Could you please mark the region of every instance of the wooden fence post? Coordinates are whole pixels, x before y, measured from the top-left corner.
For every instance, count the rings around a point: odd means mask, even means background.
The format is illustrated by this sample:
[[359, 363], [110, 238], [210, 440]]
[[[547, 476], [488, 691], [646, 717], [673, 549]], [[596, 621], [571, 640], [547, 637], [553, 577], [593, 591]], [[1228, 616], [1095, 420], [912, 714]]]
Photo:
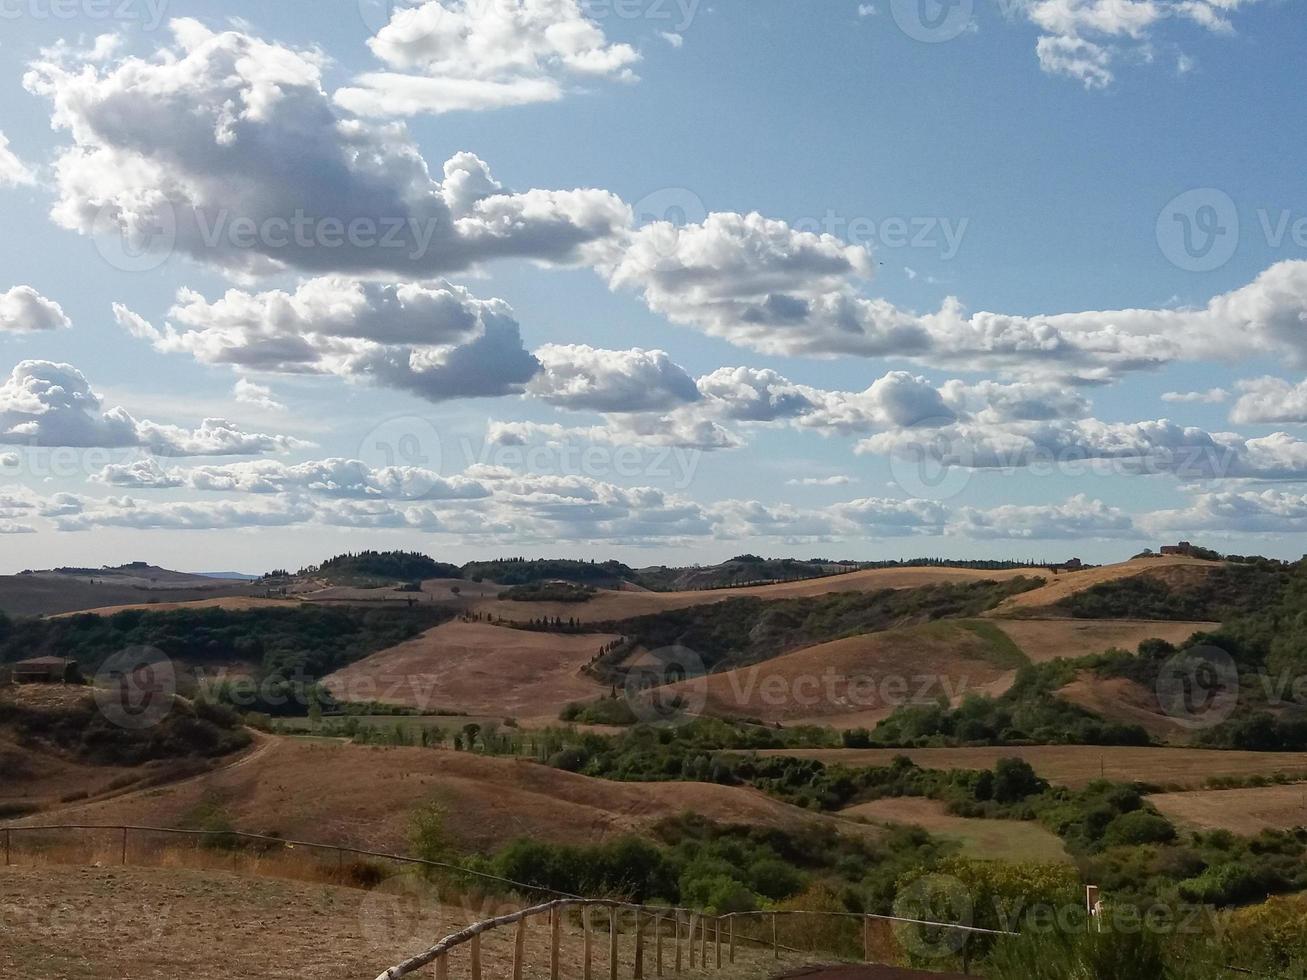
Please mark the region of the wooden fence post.
[[688, 964], [690, 969], [693, 970], [695, 965], [695, 932], [697, 921], [697, 914], [692, 911], [689, 915], [688, 926]]
[[610, 980], [618, 980], [618, 924], [619, 909], [615, 906], [610, 908], [609, 968]]
[[681, 911], [676, 911], [674, 918], [674, 943], [675, 947], [674, 958], [674, 970], [678, 975], [682, 970], [683, 965], [682, 952], [681, 929]]
[[734, 931], [735, 917], [733, 916], [728, 920], [729, 938], [729, 962], [733, 964], [735, 961], [735, 935]]
[[124, 867], [127, 863], [128, 833], [128, 828], [124, 826], [122, 830], [121, 862]]
[[664, 959], [663, 954], [664, 944], [664, 940], [661, 915], [655, 915], [654, 923], [656, 948], [655, 957], [655, 969], [657, 977], [662, 977], [664, 972]]
[[471, 980], [482, 980], [481, 949], [480, 934], [472, 935], [469, 945], [470, 947], [471, 969]]
[[780, 955], [777, 927], [777, 914], [772, 912], [772, 942], [775, 959], [779, 959]]
[[870, 963], [872, 960], [871, 942], [872, 944], [871, 931], [871, 920], [870, 916], [864, 916], [863, 935], [864, 959], [864, 963]]
[[449, 971], [448, 970], [448, 960], [447, 955], [443, 954], [435, 960], [435, 970], [436, 980], [448, 980]]
[[563, 911], [561, 907], [554, 907], [551, 911], [550, 925], [551, 929], [550, 966], [550, 980], [560, 980], [560, 956], [561, 926]]
[[7, 828], [5, 831], [5, 850], [6, 866], [11, 865], [11, 831]]
[[525, 917], [517, 922], [514, 944], [513, 980], [522, 980], [524, 964], [526, 921]]
[[706, 969], [708, 965], [707, 948], [707, 918], [701, 915], [700, 920], [700, 956], [699, 961], [701, 970]]
[[643, 980], [644, 974], [644, 958], [643, 925], [640, 911], [638, 907], [634, 912], [635, 920], [635, 944], [633, 977], [637, 980]]
[[716, 968], [720, 970], [722, 966], [722, 955], [721, 932], [720, 926], [721, 922], [720, 918], [714, 917], [714, 930], [715, 962]]
[[582, 907], [583, 947], [583, 980], [592, 980], [592, 944], [591, 907], [587, 905]]

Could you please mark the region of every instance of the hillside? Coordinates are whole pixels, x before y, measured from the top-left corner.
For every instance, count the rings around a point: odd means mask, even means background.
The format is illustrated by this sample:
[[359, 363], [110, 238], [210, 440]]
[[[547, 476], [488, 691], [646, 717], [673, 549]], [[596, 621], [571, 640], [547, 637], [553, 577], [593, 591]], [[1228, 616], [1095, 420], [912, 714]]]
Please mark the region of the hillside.
[[993, 616], [1031, 616], [1050, 615], [1066, 617], [1066, 610], [1059, 611], [1060, 604], [1071, 597], [1095, 587], [1146, 574], [1151, 577], [1173, 576], [1190, 581], [1199, 579], [1217, 568], [1222, 567], [1222, 563], [1181, 556], [1154, 556], [1072, 572], [1065, 572], [1047, 579], [1043, 587], [1010, 598], [993, 611]]
[[1208, 622], [1127, 620], [1087, 620], [1058, 618], [1042, 619], [995, 619], [993, 623], [1014, 642], [1033, 663], [1040, 663], [1059, 658], [1074, 659], [1104, 652], [1109, 649], [1135, 650], [1146, 639], [1160, 639], [1172, 644], [1179, 644], [1195, 633], [1214, 631], [1220, 624]]
[[595, 698], [609, 689], [580, 672], [598, 653], [601, 646], [619, 638], [609, 634], [567, 635], [526, 631], [476, 622], [453, 621], [442, 625], [400, 645], [381, 651], [327, 676], [323, 684], [342, 701], [377, 701], [429, 710], [440, 709], [526, 721], [539, 720], [554, 722], [567, 703]]
[[158, 785], [203, 773], [247, 748], [252, 741], [232, 713], [217, 707], [174, 698], [171, 711], [155, 726], [138, 730], [114, 725], [101, 711], [90, 688], [32, 685], [0, 689], [0, 817], [37, 812], [79, 799], [90, 799], [151, 785]]
[[811, 646], [761, 663], [671, 685], [664, 691], [682, 696], [691, 704], [704, 703], [704, 714], [755, 719], [770, 724], [822, 724], [841, 728], [870, 727], [904, 703], [935, 704], [941, 697], [955, 706], [965, 693], [999, 693], [1007, 687], [1025, 658], [992, 624], [943, 621], [925, 626], [871, 633]]
[[0, 612], [13, 616], [51, 615], [88, 609], [138, 603], [181, 602], [260, 594], [263, 590], [249, 581], [219, 579], [203, 575], [170, 571], [141, 561], [113, 568], [95, 569], [66, 568], [27, 572], [17, 575], [0, 576]]
[[1163, 747], [1050, 745], [1046, 746], [994, 746], [949, 748], [795, 749], [768, 752], [763, 754], [801, 758], [852, 767], [890, 765], [896, 757], [905, 756], [923, 768], [983, 770], [993, 768], [1001, 758], [1021, 758], [1030, 764], [1040, 776], [1058, 784], [1080, 788], [1099, 778], [1128, 783], [1137, 781], [1156, 786], [1202, 787], [1210, 777], [1244, 777], [1282, 773], [1307, 778], [1307, 753], [1269, 753]]
[[79, 822], [193, 827], [205, 815], [218, 811], [235, 827], [289, 837], [400, 851], [406, 850], [412, 809], [434, 801], [444, 807], [446, 828], [460, 847], [481, 850], [497, 847], [519, 837], [566, 843], [586, 843], [624, 833], [643, 831], [663, 819], [691, 810], [714, 820], [768, 827], [794, 828], [828, 821], [749, 789], [701, 783], [617, 783], [570, 773], [532, 762], [433, 749], [367, 747], [332, 741], [271, 737], [267, 748], [247, 764], [143, 795], [64, 809], [60, 819]]
[[801, 581], [759, 586], [684, 592], [620, 591], [599, 591], [590, 601], [579, 603], [558, 603], [491, 601], [477, 604], [474, 609], [493, 619], [522, 623], [541, 616], [566, 618], [573, 617], [584, 623], [613, 622], [661, 612], [718, 603], [735, 598], [753, 598], [772, 600], [812, 597], [844, 592], [863, 592], [991, 581], [1001, 582], [1041, 574], [1039, 569], [1004, 569], [998, 570], [926, 566], [872, 569]]

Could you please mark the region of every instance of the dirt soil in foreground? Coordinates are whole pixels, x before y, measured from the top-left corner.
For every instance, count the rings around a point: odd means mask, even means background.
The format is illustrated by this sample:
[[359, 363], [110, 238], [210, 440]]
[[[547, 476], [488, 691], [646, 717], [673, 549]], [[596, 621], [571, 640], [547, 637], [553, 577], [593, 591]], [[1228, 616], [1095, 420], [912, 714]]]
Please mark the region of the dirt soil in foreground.
[[838, 966], [813, 966], [782, 974], [775, 980], [967, 980], [960, 975], [924, 972], [894, 967], [870, 965], [840, 965]]

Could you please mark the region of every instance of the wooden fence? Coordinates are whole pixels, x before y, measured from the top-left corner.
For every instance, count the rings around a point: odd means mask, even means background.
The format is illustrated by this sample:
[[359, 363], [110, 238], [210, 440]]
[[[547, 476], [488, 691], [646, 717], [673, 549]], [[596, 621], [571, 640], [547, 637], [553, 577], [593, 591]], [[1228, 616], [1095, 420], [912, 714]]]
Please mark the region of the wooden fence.
[[[770, 951], [775, 960], [783, 953], [803, 953], [778, 941], [780, 917], [819, 916], [861, 920], [865, 962], [873, 962], [872, 924], [877, 921], [989, 936], [1016, 936], [1010, 932], [885, 915], [798, 910], [741, 912], [716, 916], [685, 909], [649, 906], [606, 900], [572, 899], [559, 899], [475, 923], [379, 974], [376, 980], [399, 980], [434, 964], [436, 980], [449, 980], [450, 954], [459, 947], [469, 947], [470, 980], [482, 980], [481, 936], [494, 930], [515, 928], [512, 980], [522, 980], [526, 959], [527, 922], [535, 917], [549, 918], [549, 980], [561, 980], [561, 923], [565, 913], [579, 910], [582, 936], [581, 980], [597, 980], [593, 954], [597, 934], [591, 914], [597, 908], [608, 911], [608, 980], [619, 979], [619, 914], [629, 911], [633, 916], [633, 979], [641, 980], [650, 974], [663, 978], [669, 968], [678, 975], [683, 969], [720, 970], [736, 962], [737, 944], [749, 943]], [[770, 940], [737, 933], [736, 925], [752, 919], [770, 929]]]

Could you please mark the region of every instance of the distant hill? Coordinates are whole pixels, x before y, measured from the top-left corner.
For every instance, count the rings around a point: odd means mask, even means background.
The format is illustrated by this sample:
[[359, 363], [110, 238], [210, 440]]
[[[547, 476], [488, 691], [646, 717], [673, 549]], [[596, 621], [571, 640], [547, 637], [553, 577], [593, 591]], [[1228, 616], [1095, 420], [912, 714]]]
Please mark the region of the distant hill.
[[438, 578], [461, 578], [462, 573], [458, 566], [437, 561], [422, 553], [394, 551], [388, 552], [365, 551], [340, 555], [329, 559], [316, 566], [300, 569], [299, 576], [316, 578], [334, 585], [371, 586], [377, 587]]
[[259, 588], [245, 580], [221, 579], [199, 574], [174, 571], [144, 562], [134, 562], [122, 565], [97, 569], [66, 567], [44, 570], [27, 570], [17, 575], [0, 576], [0, 612], [13, 616], [52, 615], [102, 607], [149, 602], [172, 602], [257, 594]]

